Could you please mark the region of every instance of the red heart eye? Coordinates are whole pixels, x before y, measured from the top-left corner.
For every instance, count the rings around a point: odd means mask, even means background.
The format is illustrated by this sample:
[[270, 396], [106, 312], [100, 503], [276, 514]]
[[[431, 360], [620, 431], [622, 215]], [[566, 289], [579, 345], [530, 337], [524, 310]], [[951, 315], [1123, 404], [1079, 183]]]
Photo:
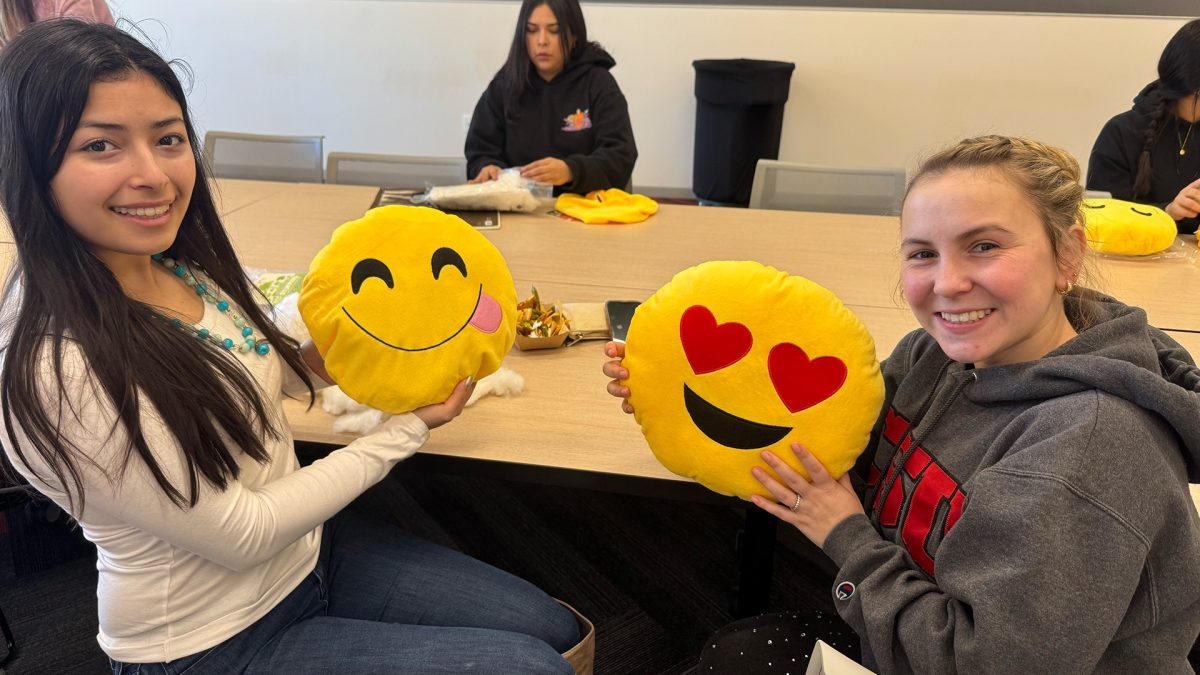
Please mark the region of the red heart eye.
[[802, 348], [790, 343], [781, 343], [772, 348], [768, 357], [768, 371], [773, 385], [781, 400], [793, 414], [824, 401], [838, 391], [846, 381], [848, 372], [844, 362], [836, 357], [826, 356], [810, 360]]
[[733, 322], [718, 324], [712, 312], [704, 306], [694, 305], [684, 311], [680, 321], [680, 338], [685, 354], [694, 373], [698, 375], [720, 370], [733, 364], [748, 354], [754, 341], [750, 332], [744, 325]]

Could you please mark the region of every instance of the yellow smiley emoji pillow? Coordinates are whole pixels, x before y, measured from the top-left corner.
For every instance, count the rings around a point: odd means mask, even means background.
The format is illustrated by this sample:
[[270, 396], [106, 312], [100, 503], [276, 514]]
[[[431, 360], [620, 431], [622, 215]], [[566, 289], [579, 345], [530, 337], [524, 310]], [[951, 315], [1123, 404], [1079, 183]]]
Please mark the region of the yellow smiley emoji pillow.
[[334, 231], [330, 242], [315, 257], [303, 282], [298, 302], [300, 313], [330, 374], [346, 394], [358, 402], [393, 414], [447, 399], [458, 381], [470, 376], [478, 379], [495, 371], [514, 342], [516, 319], [516, 290], [501, 252], [485, 237], [457, 217], [426, 207], [387, 206], [370, 210], [363, 218], [343, 224]]
[[808, 280], [753, 262], [707, 262], [679, 273], [637, 309], [628, 332], [624, 362], [629, 371], [630, 402], [650, 448], [667, 469], [697, 481], [714, 491], [747, 499], [753, 493], [769, 495], [749, 472], [756, 465], [770, 471], [759, 455], [766, 448], [807, 476], [789, 446], [798, 441], [815, 455], [835, 478], [845, 473], [864, 449], [883, 402], [884, 389], [873, 340], [862, 324], [831, 292]]
[[1101, 253], [1132, 256], [1150, 255], [1167, 249], [1172, 245], [1177, 234], [1176, 222], [1165, 211], [1156, 207], [1115, 199], [1084, 199], [1083, 204], [1087, 240], [1092, 249]]

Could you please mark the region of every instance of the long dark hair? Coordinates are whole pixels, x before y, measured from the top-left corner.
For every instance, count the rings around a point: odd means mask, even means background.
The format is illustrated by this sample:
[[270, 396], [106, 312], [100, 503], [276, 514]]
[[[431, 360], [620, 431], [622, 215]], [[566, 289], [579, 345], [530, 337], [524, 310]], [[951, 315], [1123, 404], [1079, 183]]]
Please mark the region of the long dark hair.
[[0, 48], [10, 41], [27, 25], [34, 22], [35, 16], [31, 0], [0, 0]]
[[561, 52], [564, 56], [564, 69], [582, 54], [588, 43], [586, 24], [578, 0], [523, 0], [520, 9], [513, 39], [508, 56], [499, 73], [504, 83], [504, 98], [506, 115], [517, 108], [520, 97], [529, 84], [534, 68], [527, 49], [525, 28], [531, 14], [538, 6], [547, 5], [556, 17], [559, 27], [559, 39]]
[[[37, 23], [24, 30], [0, 54], [0, 204], [7, 214], [16, 243], [17, 261], [4, 294], [7, 341], [0, 377], [3, 419], [11, 448], [25, 465], [31, 451], [50, 467], [56, 483], [84, 508], [80, 464], [96, 462], [58, 430], [60, 420], [74, 414], [62, 363], [65, 350], [77, 350], [89, 368], [85, 380], [107, 401], [128, 437], [122, 469], [136, 452], [164, 492], [179, 507], [196, 505], [201, 477], [220, 490], [238, 476], [237, 450], [260, 462], [269, 461], [265, 440], [281, 438], [280, 420], [265, 406], [259, 389], [243, 366], [220, 349], [153, 316], [150, 307], [126, 296], [112, 273], [69, 227], [53, 201], [50, 183], [60, 167], [94, 81], [119, 81], [139, 74], [153, 78], [180, 107], [197, 170], [192, 196], [177, 237], [166, 253], [206, 273], [269, 342], [277, 354], [310, 385], [296, 342], [281, 333], [259, 307], [257, 295], [240, 265], [215, 208], [182, 86], [171, 65], [131, 35], [111, 27], [64, 19]], [[142, 410], [151, 404], [180, 447], [187, 466], [186, 486], [171, 484], [142, 431]], [[96, 438], [112, 438], [111, 430], [96, 430]]]
[[1143, 144], [1133, 185], [1133, 199], [1143, 198], [1150, 193], [1153, 171], [1150, 149], [1161, 132], [1163, 123], [1177, 100], [1200, 92], [1200, 18], [1187, 23], [1179, 29], [1166, 45], [1158, 63], [1158, 78], [1148, 89], [1150, 113], [1150, 122], [1144, 135]]

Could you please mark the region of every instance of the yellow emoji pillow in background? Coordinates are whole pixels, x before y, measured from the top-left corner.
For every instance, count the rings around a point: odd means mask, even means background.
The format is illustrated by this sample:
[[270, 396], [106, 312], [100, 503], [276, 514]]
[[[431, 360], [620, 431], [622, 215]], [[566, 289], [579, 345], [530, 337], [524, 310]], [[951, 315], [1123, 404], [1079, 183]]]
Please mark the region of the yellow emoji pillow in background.
[[363, 218], [343, 224], [334, 231], [330, 242], [313, 259], [298, 300], [300, 313], [330, 374], [346, 394], [358, 402], [393, 414], [447, 399], [457, 382], [469, 376], [478, 379], [495, 371], [514, 342], [516, 318], [516, 293], [513, 279], [499, 250], [485, 237], [457, 217], [426, 207], [386, 206], [370, 210]]
[[1177, 233], [1175, 221], [1161, 208], [1115, 199], [1084, 199], [1083, 204], [1087, 240], [1092, 249], [1101, 253], [1132, 256], [1151, 255], [1165, 250], [1173, 244]]
[[628, 333], [625, 359], [635, 416], [654, 454], [670, 471], [694, 479], [714, 491], [747, 499], [751, 493], [768, 494], [749, 472], [755, 464], [769, 471], [759, 454], [766, 448], [807, 476], [789, 448], [794, 441], [805, 445], [836, 478], [846, 472], [864, 449], [883, 402], [884, 388], [872, 338], [857, 318], [829, 291], [806, 279], [753, 262], [710, 261], [679, 273], [636, 310]]

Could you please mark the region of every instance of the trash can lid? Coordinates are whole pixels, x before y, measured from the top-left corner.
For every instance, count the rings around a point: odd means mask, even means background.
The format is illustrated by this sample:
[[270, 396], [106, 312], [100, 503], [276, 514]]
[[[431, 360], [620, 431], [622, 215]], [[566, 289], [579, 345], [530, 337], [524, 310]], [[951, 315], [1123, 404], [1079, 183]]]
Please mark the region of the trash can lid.
[[758, 73], [766, 74], [773, 73], [785, 73], [790, 76], [796, 64], [790, 62], [739, 58], [737, 59], [710, 59], [694, 60], [693, 65], [696, 70], [700, 71], [738, 75], [752, 75]]
[[696, 72], [695, 95], [701, 100], [716, 104], [751, 105], [785, 103], [788, 99], [790, 80], [796, 64], [789, 62], [748, 59], [693, 60]]

